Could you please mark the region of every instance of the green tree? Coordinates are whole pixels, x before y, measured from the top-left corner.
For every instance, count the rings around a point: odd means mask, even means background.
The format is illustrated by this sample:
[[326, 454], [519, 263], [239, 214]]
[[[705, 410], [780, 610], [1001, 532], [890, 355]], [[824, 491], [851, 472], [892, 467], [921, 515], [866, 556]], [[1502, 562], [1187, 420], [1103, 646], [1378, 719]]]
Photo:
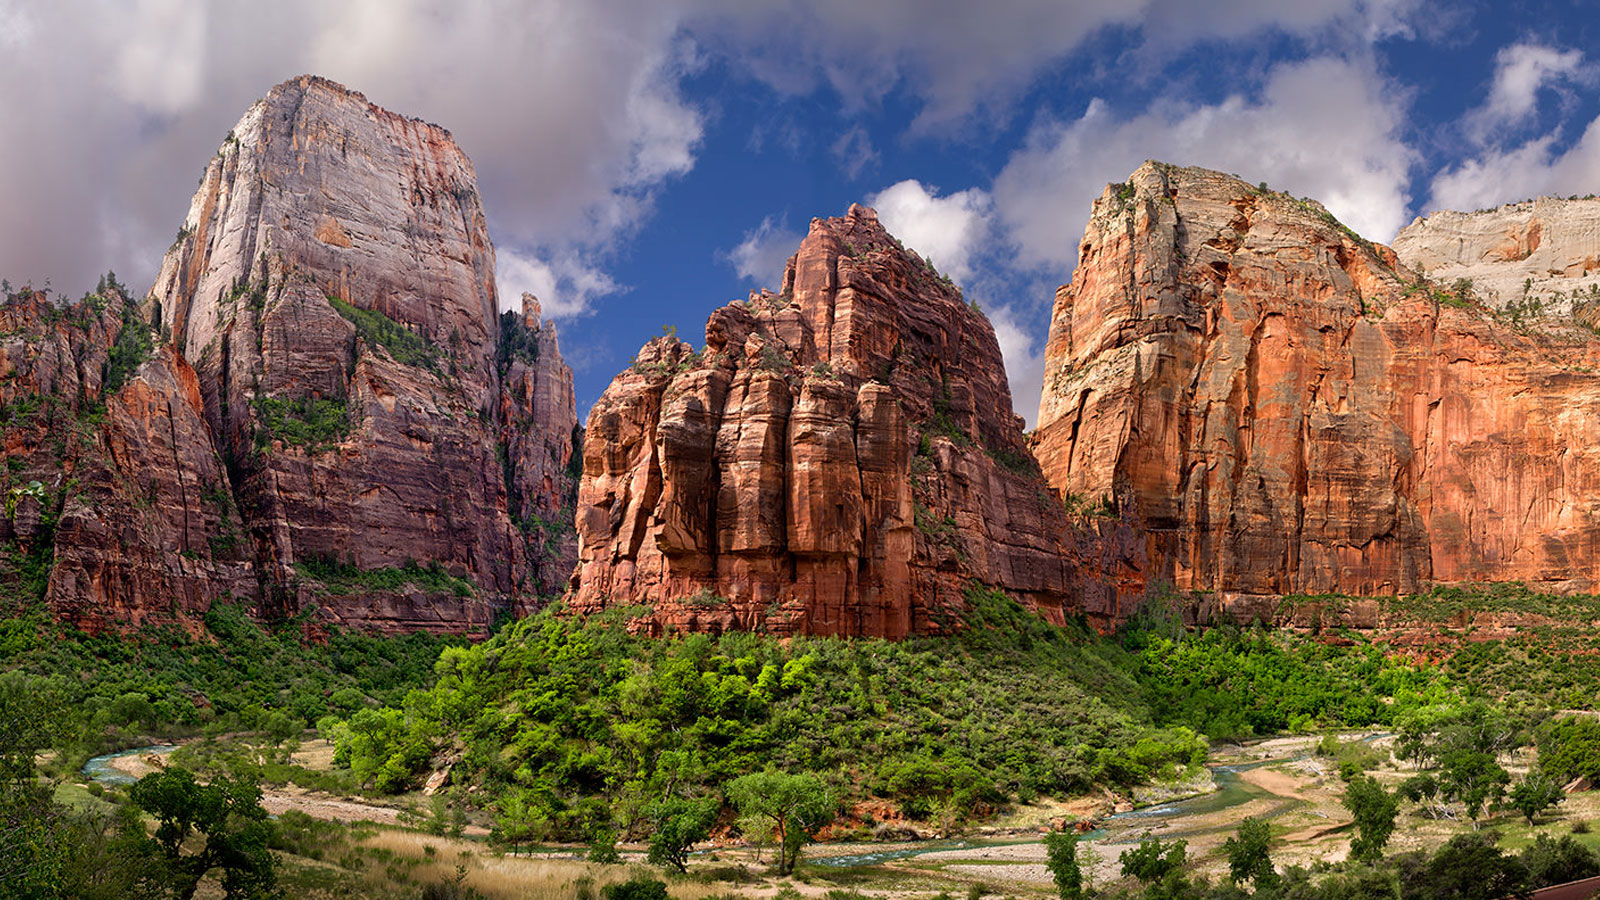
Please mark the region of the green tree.
[[1187, 860], [1187, 842], [1181, 839], [1165, 843], [1158, 837], [1146, 837], [1136, 846], [1122, 852], [1119, 856], [1123, 875], [1133, 877], [1148, 885], [1162, 881], [1170, 874], [1181, 872]]
[[696, 800], [677, 797], [669, 797], [653, 804], [649, 812], [655, 826], [649, 840], [648, 861], [654, 865], [673, 868], [680, 872], [686, 872], [688, 857], [693, 844], [706, 839], [720, 805], [714, 796]]
[[1496, 845], [1499, 836], [1491, 830], [1457, 835], [1436, 851], [1432, 857], [1419, 865], [1400, 860], [1401, 900], [1496, 900], [1518, 894], [1523, 890], [1528, 872], [1518, 858], [1504, 855]]
[[[146, 776], [134, 784], [128, 794], [133, 803], [155, 817], [158, 826], [153, 839], [165, 864], [165, 880], [171, 895], [187, 900], [193, 896], [201, 879], [214, 869], [221, 869], [223, 891], [229, 900], [275, 897], [275, 861], [267, 846], [273, 830], [267, 813], [260, 805], [261, 794], [258, 784], [241, 779], [221, 778], [207, 785], [198, 784], [192, 772], [179, 768], [172, 768]], [[200, 839], [198, 847], [194, 847], [193, 836]]]
[[1600, 874], [1600, 858], [1570, 835], [1562, 835], [1559, 839], [1540, 833], [1533, 844], [1524, 849], [1519, 858], [1528, 873], [1528, 889], [1534, 889], [1594, 877]]
[[1061, 900], [1079, 900], [1083, 895], [1083, 875], [1078, 856], [1078, 835], [1067, 832], [1053, 832], [1046, 836], [1047, 866], [1053, 877]]
[[727, 797], [747, 823], [775, 837], [779, 848], [778, 875], [786, 875], [792, 872], [798, 860], [800, 849], [816, 830], [830, 821], [836, 807], [825, 784], [813, 775], [792, 775], [775, 771], [742, 775], [727, 786]]
[[1398, 799], [1371, 776], [1363, 775], [1350, 779], [1340, 802], [1352, 813], [1357, 834], [1351, 841], [1350, 853], [1353, 859], [1372, 861], [1379, 860], [1393, 832], [1398, 809]]
[[549, 823], [543, 809], [532, 792], [525, 789], [516, 789], [507, 792], [498, 802], [494, 826], [491, 837], [498, 844], [509, 846], [515, 856], [521, 846], [543, 840], [548, 831]]
[[50, 684], [16, 673], [0, 674], [0, 898], [56, 897], [68, 854], [59, 824], [64, 812], [51, 802], [49, 790], [38, 783], [35, 758], [59, 737], [59, 722], [66, 706]]
[[1240, 822], [1237, 832], [1224, 843], [1224, 850], [1229, 862], [1230, 879], [1235, 885], [1249, 880], [1257, 890], [1272, 884], [1277, 876], [1270, 856], [1271, 836], [1270, 826], [1264, 821], [1250, 816]]
[[1565, 795], [1563, 788], [1548, 776], [1538, 771], [1530, 771], [1521, 781], [1511, 788], [1507, 796], [1508, 806], [1524, 815], [1530, 826], [1534, 824], [1535, 817], [1545, 810], [1564, 801]]
[[1476, 824], [1486, 807], [1497, 804], [1504, 795], [1510, 776], [1498, 763], [1493, 753], [1463, 748], [1448, 751], [1439, 756], [1440, 771], [1439, 782], [1441, 795], [1447, 800], [1461, 802], [1468, 816]]
[[1539, 768], [1557, 781], [1565, 782], [1583, 778], [1600, 781], [1600, 720], [1584, 717], [1569, 717], [1548, 722], [1541, 730], [1537, 741], [1539, 752]]

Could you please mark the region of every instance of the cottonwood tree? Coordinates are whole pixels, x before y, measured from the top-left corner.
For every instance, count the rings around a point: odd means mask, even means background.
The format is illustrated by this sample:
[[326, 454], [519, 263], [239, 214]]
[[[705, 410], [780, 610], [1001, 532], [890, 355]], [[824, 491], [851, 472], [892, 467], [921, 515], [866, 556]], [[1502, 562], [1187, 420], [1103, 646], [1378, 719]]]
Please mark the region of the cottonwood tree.
[[273, 829], [262, 805], [259, 785], [243, 779], [222, 778], [202, 786], [191, 772], [180, 768], [172, 768], [143, 777], [130, 788], [129, 797], [135, 805], [154, 816], [158, 824], [154, 839], [165, 866], [164, 881], [173, 896], [186, 900], [193, 897], [201, 879], [214, 870], [221, 870], [221, 885], [228, 900], [253, 900], [275, 896], [275, 861], [267, 846]]
[[686, 873], [688, 857], [693, 845], [707, 838], [720, 805], [716, 797], [693, 799], [671, 796], [656, 802], [648, 811], [648, 817], [654, 821], [654, 828], [649, 841], [648, 861], [652, 864]]
[[1269, 826], [1265, 821], [1248, 816], [1240, 822], [1237, 832], [1224, 843], [1224, 850], [1229, 862], [1230, 878], [1235, 885], [1249, 880], [1255, 889], [1259, 890], [1274, 883], [1276, 872], [1270, 856], [1271, 835]]
[[813, 775], [794, 775], [776, 772], [762, 772], [742, 776], [728, 785], [727, 796], [745, 820], [774, 837], [778, 846], [778, 875], [786, 875], [793, 871], [801, 849], [815, 831], [830, 821], [835, 810], [835, 804], [826, 785]]
[[1351, 841], [1350, 853], [1353, 859], [1374, 861], [1382, 858], [1383, 850], [1392, 835], [1398, 810], [1398, 799], [1373, 778], [1363, 775], [1350, 779], [1340, 802], [1352, 813], [1357, 834]]

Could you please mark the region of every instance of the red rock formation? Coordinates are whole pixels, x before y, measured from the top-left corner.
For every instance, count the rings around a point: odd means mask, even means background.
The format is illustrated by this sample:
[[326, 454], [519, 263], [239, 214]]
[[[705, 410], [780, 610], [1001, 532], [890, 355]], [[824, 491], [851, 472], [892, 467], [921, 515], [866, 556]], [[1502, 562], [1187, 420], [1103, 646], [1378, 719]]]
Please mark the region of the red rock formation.
[[963, 606], [962, 589], [974, 579], [1009, 591], [1057, 620], [1085, 605], [1098, 616], [1115, 616], [1120, 596], [1103, 573], [1088, 578], [1075, 559], [1112, 572], [1130, 566], [1114, 542], [1078, 538], [1058, 500], [1045, 490], [1021, 437], [993, 328], [948, 282], [884, 231], [872, 211], [854, 206], [844, 218], [817, 220], [787, 268], [781, 294], [761, 293], [712, 313], [701, 352], [671, 336], [653, 339], [596, 403], [589, 416], [578, 504], [579, 566], [568, 602], [579, 613], [646, 603], [640, 627], [700, 630], [744, 629], [897, 637], [942, 629]]
[[[574, 424], [569, 371], [534, 305], [524, 318], [498, 316], [493, 254], [471, 164], [443, 128], [391, 113], [332, 82], [306, 77], [281, 84], [247, 112], [207, 168], [180, 236], [167, 255], [147, 306], [199, 372], [207, 414], [229, 468], [262, 575], [285, 590], [268, 593], [292, 609], [315, 603], [338, 622], [385, 628], [475, 629], [486, 625], [492, 608], [510, 608], [560, 581], [550, 573], [571, 570], [571, 546], [537, 526], [563, 520]], [[438, 565], [475, 586], [475, 595], [417, 589], [403, 596], [329, 596], [307, 577], [304, 564], [321, 559], [368, 570], [417, 563]], [[531, 332], [520, 355], [498, 353], [503, 342]]]
[[1035, 449], [1049, 481], [1071, 497], [1112, 497], [1144, 525], [1153, 574], [1184, 589], [1268, 594], [1333, 592], [1379, 594], [1417, 590], [1430, 581], [1523, 580], [1551, 585], [1589, 585], [1600, 571], [1600, 348], [1590, 332], [1573, 328], [1524, 333], [1433, 288], [1420, 289], [1387, 248], [1362, 242], [1316, 205], [1211, 172], [1148, 163], [1096, 201], [1072, 284], [1057, 293]]
[[[0, 421], [9, 460], [4, 487], [20, 489], [21, 522], [9, 509], [0, 539], [54, 538], [49, 600], [60, 615], [95, 624], [128, 624], [205, 609], [227, 597], [272, 616], [315, 605], [333, 622], [383, 630], [481, 631], [497, 610], [526, 609], [562, 585], [576, 556], [570, 528], [576, 426], [570, 373], [536, 301], [525, 296], [523, 314], [498, 315], [493, 253], [471, 166], [444, 129], [385, 111], [331, 81], [305, 77], [278, 86], [245, 114], [207, 168], [178, 239], [169, 250], [141, 315], [172, 342], [113, 396], [103, 396], [100, 379], [123, 320], [121, 295], [64, 311], [36, 299], [0, 305], [0, 402], [45, 403], [52, 417], [36, 428]], [[363, 571], [413, 565], [442, 569], [383, 590], [364, 588]], [[40, 453], [64, 440], [102, 402], [105, 421], [84, 438], [96, 452]]]

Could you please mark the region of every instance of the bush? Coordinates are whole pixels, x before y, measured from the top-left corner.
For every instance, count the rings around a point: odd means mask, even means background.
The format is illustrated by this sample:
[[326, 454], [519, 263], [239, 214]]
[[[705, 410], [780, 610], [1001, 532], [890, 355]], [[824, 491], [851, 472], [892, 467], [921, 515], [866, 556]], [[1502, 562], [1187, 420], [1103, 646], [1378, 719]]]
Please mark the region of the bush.
[[601, 893], [605, 900], [667, 900], [668, 896], [666, 883], [642, 874], [625, 882], [608, 885], [602, 888]]

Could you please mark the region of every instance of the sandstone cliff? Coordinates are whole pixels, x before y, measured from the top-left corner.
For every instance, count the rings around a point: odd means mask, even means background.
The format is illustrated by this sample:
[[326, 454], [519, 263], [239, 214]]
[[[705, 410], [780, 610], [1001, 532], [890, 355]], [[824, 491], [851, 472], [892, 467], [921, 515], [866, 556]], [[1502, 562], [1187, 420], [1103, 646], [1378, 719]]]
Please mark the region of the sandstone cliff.
[[1057, 294], [1048, 343], [1044, 391], [1034, 446], [1048, 480], [1070, 497], [1109, 498], [1145, 528], [1151, 575], [1184, 589], [1246, 593], [1335, 592], [1377, 594], [1416, 590], [1429, 581], [1513, 580], [1587, 586], [1600, 568], [1600, 343], [1582, 329], [1530, 333], [1406, 272], [1390, 250], [1358, 239], [1319, 206], [1208, 171], [1148, 163], [1096, 201], [1072, 283]]
[[[138, 623], [152, 610], [204, 610], [215, 598], [234, 597], [270, 617], [315, 607], [334, 622], [379, 629], [482, 630], [499, 610], [522, 609], [562, 585], [576, 556], [570, 528], [576, 427], [570, 372], [534, 298], [524, 296], [522, 313], [498, 313], [493, 254], [471, 164], [444, 129], [377, 108], [356, 93], [322, 79], [304, 77], [281, 84], [246, 112], [208, 165], [178, 238], [166, 254], [156, 284], [134, 315], [170, 343], [113, 395], [100, 396], [99, 378], [121, 319], [90, 323], [70, 337], [50, 336], [0, 392], [31, 391], [53, 403], [106, 404], [99, 435], [105, 466], [83, 469], [93, 481], [133, 485], [137, 509], [126, 509], [83, 476], [53, 496], [56, 545], [48, 599], [58, 613], [95, 624]], [[44, 313], [31, 331], [46, 334]]]
[[1399, 232], [1392, 245], [1405, 266], [1426, 272], [1431, 279], [1447, 283], [1468, 278], [1480, 300], [1519, 322], [1570, 320], [1575, 311], [1593, 320], [1600, 307], [1600, 199], [1590, 198], [1540, 198], [1471, 213], [1440, 211], [1418, 219]]
[[1075, 533], [1061, 504], [1047, 491], [1025, 447], [992, 327], [951, 284], [885, 232], [872, 211], [854, 206], [844, 218], [817, 219], [787, 267], [780, 294], [757, 293], [711, 314], [702, 351], [669, 335], [651, 341], [594, 405], [586, 432], [578, 506], [579, 564], [568, 603], [579, 613], [646, 604], [640, 627], [697, 630], [741, 629], [896, 637], [948, 627], [971, 580], [1004, 588], [1057, 621], [1086, 605], [1096, 616], [1115, 616], [1120, 602], [1115, 576], [1138, 562], [1118, 557], [1116, 540]]

